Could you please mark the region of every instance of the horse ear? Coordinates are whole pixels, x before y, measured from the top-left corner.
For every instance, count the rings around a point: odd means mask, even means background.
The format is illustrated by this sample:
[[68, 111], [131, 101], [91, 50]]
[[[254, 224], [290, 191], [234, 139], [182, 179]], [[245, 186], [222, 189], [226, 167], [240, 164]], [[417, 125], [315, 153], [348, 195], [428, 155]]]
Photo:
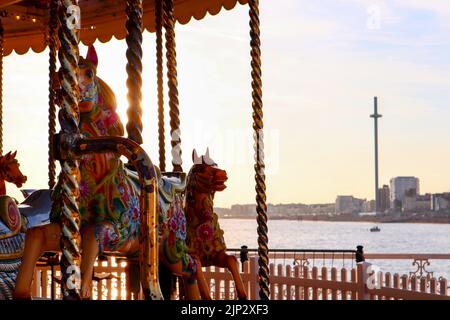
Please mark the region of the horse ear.
[[12, 153], [11, 157], [12, 155], [12, 159], [13, 159], [16, 157], [17, 151], [17, 150], [13, 153]]
[[4, 154], [4, 158], [7, 160], [9, 160], [11, 157], [11, 152], [8, 152], [5, 156]]
[[194, 149], [192, 154], [192, 158], [194, 165], [197, 164], [202, 164], [202, 160], [198, 155], [196, 149]]
[[90, 45], [87, 52], [86, 59], [92, 62], [95, 66], [96, 68], [98, 65], [98, 57], [94, 46], [92, 45]]
[[210, 158], [209, 151], [209, 147], [208, 147], [204, 156], [203, 155], [203, 159], [205, 163], [205, 164], [209, 165], [213, 165], [215, 164], [213, 160]]

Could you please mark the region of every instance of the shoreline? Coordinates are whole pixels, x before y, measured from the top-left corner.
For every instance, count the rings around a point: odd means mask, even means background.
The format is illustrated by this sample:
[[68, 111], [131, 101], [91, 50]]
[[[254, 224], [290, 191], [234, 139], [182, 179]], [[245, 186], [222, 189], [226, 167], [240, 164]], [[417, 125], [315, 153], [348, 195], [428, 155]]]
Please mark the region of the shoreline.
[[[276, 216], [270, 217], [270, 214], [268, 218], [270, 220], [279, 220], [296, 221], [300, 222], [305, 221], [336, 222], [354, 222], [377, 223], [412, 223], [435, 224], [450, 224], [450, 217], [390, 217], [383, 216], [379, 217], [370, 216], [360, 217], [338, 216], [306, 216], [290, 217]], [[256, 219], [256, 215], [254, 216], [219, 216], [220, 219], [234, 219], [251, 220]]]

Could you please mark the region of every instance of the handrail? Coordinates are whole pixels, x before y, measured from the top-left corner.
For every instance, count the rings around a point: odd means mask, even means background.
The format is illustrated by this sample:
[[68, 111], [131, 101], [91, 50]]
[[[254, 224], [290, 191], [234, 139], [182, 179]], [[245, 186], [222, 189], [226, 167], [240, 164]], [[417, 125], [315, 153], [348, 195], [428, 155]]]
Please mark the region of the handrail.
[[413, 259], [428, 259], [445, 260], [449, 259], [450, 261], [450, 253], [446, 254], [432, 253], [372, 253], [368, 254], [365, 254], [365, 258], [374, 260], [391, 259], [406, 260]]
[[[367, 259], [379, 260], [388, 259], [409, 260], [412, 259], [428, 259], [445, 260], [450, 259], [450, 253], [368, 253], [364, 252], [364, 257]], [[269, 253], [287, 253], [286, 258], [290, 258], [294, 256], [288, 254], [297, 253], [305, 253], [309, 254], [316, 253], [349, 253], [356, 254], [358, 250], [342, 249], [269, 249]], [[238, 248], [228, 248], [227, 251], [230, 252], [240, 252], [244, 249]], [[249, 253], [253, 253], [259, 250], [254, 248], [250, 248], [245, 250]], [[332, 255], [325, 255], [325, 257], [332, 257]], [[313, 255], [305, 255], [308, 257]], [[318, 256], [322, 258], [322, 255]]]
[[[299, 252], [320, 253], [356, 253], [357, 251], [358, 250], [344, 249], [270, 249], [269, 247], [269, 252], [279, 253], [295, 253]], [[230, 248], [226, 250], [229, 251], [240, 251], [243, 249], [239, 248]], [[254, 248], [250, 249], [246, 249], [248, 253], [249, 252], [258, 252], [258, 249], [252, 249]]]

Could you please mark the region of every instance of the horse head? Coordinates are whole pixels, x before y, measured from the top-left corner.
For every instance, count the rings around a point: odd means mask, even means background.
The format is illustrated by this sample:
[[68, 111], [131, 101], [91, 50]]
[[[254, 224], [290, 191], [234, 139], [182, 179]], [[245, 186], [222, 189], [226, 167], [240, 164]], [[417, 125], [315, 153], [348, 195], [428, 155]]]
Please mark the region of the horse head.
[[16, 158], [17, 151], [13, 153], [10, 152], [5, 155], [0, 157], [0, 178], [8, 182], [14, 183], [19, 189], [22, 185], [27, 181], [27, 176], [23, 175], [19, 168], [20, 164]]
[[211, 158], [209, 154], [209, 147], [206, 152], [204, 156], [198, 156], [197, 152], [194, 148], [193, 152], [192, 157], [194, 164], [189, 174], [188, 181], [192, 181], [195, 180], [195, 191], [203, 193], [213, 193], [217, 191], [223, 191], [226, 187], [225, 183], [228, 179], [226, 171], [219, 168], [215, 162]]
[[86, 57], [80, 57], [79, 62], [78, 83], [80, 94], [80, 98], [79, 105], [80, 111], [86, 110], [90, 110], [92, 106], [96, 101], [98, 97], [98, 86], [96, 72], [98, 64], [98, 57], [95, 48], [91, 45], [88, 49]]
[[81, 57], [79, 61], [78, 84], [80, 92], [79, 108], [80, 112], [90, 112], [96, 104], [97, 105], [101, 106], [100, 110], [102, 113], [102, 120], [104, 121], [104, 125], [109, 126], [115, 124], [120, 127], [119, 132], [114, 135], [123, 135], [123, 130], [122, 125], [116, 123], [120, 122], [119, 117], [116, 111], [117, 107], [117, 101], [114, 93], [107, 83], [97, 76], [98, 57], [95, 49], [93, 45], [89, 46], [87, 54], [85, 58]]

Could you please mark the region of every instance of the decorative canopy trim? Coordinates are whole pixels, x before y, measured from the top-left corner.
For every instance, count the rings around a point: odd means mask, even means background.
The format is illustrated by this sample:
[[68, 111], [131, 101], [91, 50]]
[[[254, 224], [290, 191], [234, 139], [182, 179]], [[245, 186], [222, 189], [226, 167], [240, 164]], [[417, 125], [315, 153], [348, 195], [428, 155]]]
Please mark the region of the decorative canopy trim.
[[[27, 53], [30, 49], [37, 53], [43, 51], [47, 45], [49, 13], [48, 8], [49, 0], [0, 0], [0, 16], [5, 30], [4, 55], [8, 55], [13, 51], [21, 55]], [[98, 0], [80, 0], [79, 4], [81, 8], [81, 42], [86, 45], [92, 44], [97, 40], [103, 43], [108, 42], [113, 36], [120, 40], [125, 38], [126, 34], [125, 23], [126, 19], [125, 10], [125, 1], [121, 0], [102, 1]], [[218, 14], [222, 9], [231, 10], [239, 3], [245, 5], [249, 0], [174, 0], [175, 4], [174, 14], [177, 21], [182, 24], [186, 24], [193, 18], [200, 21], [208, 13], [213, 16]], [[150, 32], [155, 32], [155, 0], [143, 0], [144, 8], [144, 13], [143, 17], [144, 29]]]

